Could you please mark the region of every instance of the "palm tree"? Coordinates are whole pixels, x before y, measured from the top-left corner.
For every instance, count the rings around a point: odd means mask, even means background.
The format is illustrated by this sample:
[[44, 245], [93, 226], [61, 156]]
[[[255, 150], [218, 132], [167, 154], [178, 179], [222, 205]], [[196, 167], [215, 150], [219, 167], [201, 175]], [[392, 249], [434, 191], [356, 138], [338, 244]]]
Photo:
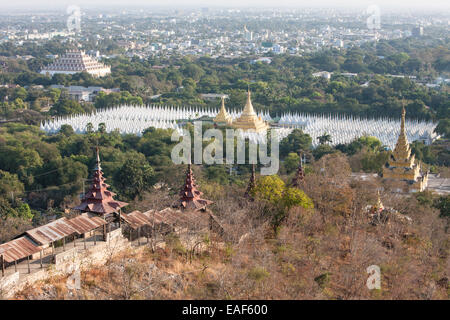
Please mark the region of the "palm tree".
[[317, 139], [319, 140], [319, 144], [331, 143], [332, 142], [331, 135], [327, 134], [329, 133], [324, 133], [323, 135], [318, 137]]

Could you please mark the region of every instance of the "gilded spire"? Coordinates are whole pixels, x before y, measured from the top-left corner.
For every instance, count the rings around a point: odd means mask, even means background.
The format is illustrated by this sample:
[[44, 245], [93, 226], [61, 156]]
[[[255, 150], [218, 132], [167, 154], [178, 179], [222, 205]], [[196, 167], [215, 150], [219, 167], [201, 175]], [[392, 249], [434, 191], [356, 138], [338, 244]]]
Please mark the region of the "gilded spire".
[[402, 112], [400, 133], [394, 150], [388, 161], [387, 165], [383, 169], [383, 176], [385, 180], [389, 180], [406, 182], [403, 188], [397, 188], [397, 190], [410, 191], [422, 191], [427, 187], [428, 175], [421, 172], [421, 164], [415, 164], [415, 155], [411, 153], [411, 149], [409, 145], [406, 133], [405, 122], [406, 111], [403, 102]]
[[247, 130], [258, 132], [264, 131], [268, 129], [269, 125], [259, 117], [257, 115], [253, 108], [251, 100], [251, 96], [250, 89], [248, 88], [246, 104], [240, 117], [233, 121], [233, 127], [238, 129]]
[[219, 112], [216, 116], [213, 121], [217, 123], [226, 124], [230, 125], [232, 122], [232, 118], [228, 113], [226, 110], [225, 105], [225, 98], [226, 97], [222, 96], [221, 107]]
[[405, 128], [405, 121], [406, 111], [404, 106], [403, 104], [402, 110], [401, 125], [399, 137], [394, 150], [393, 155], [396, 160], [404, 160], [409, 158], [411, 152], [408, 141]]
[[245, 106], [242, 114], [245, 115], [256, 115], [256, 114], [253, 108], [251, 100], [251, 93], [249, 89], [248, 88], [247, 97], [246, 105]]

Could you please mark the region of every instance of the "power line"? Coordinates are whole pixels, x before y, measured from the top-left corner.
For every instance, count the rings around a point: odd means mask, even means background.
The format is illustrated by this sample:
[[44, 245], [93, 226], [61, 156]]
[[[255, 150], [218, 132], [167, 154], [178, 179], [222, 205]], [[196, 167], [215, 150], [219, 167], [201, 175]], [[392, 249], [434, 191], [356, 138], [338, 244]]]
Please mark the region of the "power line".
[[89, 179], [78, 179], [77, 181], [71, 182], [59, 185], [46, 187], [47, 188], [42, 188], [33, 190], [29, 190], [21, 192], [21, 193], [25, 193], [36, 192], [45, 191], [54, 188], [56, 188], [68, 185], [79, 183], [80, 181], [91, 180]]

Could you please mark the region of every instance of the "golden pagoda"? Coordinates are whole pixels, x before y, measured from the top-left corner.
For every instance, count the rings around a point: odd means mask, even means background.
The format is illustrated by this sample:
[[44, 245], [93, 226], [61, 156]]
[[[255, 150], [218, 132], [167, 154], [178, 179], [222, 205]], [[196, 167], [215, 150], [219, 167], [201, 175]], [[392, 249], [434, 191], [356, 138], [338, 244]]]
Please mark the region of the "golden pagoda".
[[258, 132], [264, 131], [268, 129], [269, 125], [264, 121], [263, 121], [261, 117], [258, 117], [253, 108], [251, 100], [251, 95], [250, 90], [248, 90], [247, 97], [247, 101], [243, 111], [240, 117], [233, 122], [233, 127], [237, 129], [241, 129], [246, 131], [248, 130]]
[[225, 97], [222, 96], [222, 101], [221, 108], [219, 112], [213, 121], [219, 125], [227, 125], [231, 126], [233, 120], [232, 119], [231, 115], [228, 114], [225, 107]]
[[426, 188], [428, 179], [428, 173], [422, 174], [420, 164], [415, 164], [415, 155], [411, 155], [411, 149], [408, 142], [405, 130], [405, 118], [406, 112], [404, 106], [402, 110], [401, 127], [399, 137], [393, 152], [383, 170], [383, 178], [388, 180], [404, 182], [405, 186], [404, 191], [411, 192], [422, 191]]

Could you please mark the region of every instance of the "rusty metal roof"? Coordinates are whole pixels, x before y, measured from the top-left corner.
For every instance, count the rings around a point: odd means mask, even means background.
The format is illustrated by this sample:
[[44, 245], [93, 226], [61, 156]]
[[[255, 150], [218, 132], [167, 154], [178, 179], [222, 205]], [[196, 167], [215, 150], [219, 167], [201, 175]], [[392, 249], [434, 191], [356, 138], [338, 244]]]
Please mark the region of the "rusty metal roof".
[[137, 210], [134, 211], [128, 214], [123, 213], [122, 212], [121, 217], [131, 228], [136, 229], [139, 227], [146, 225], [152, 225], [153, 223], [151, 216], [154, 211], [154, 210], [147, 211], [143, 213]]
[[5, 261], [9, 263], [16, 261], [31, 255], [40, 251], [41, 247], [28, 238], [23, 236], [17, 239], [12, 240], [6, 243], [0, 245], [0, 255], [3, 255]]
[[78, 234], [82, 234], [86, 233], [106, 224], [107, 223], [104, 219], [95, 216], [91, 217], [86, 214], [82, 214], [74, 218], [67, 220], [67, 224], [68, 224], [74, 229], [75, 229]]
[[55, 241], [59, 240], [67, 236], [77, 233], [77, 230], [73, 228], [70, 224], [67, 223], [68, 220], [64, 217], [59, 219], [37, 228], [32, 229], [25, 232], [29, 237], [41, 245], [48, 244]]
[[171, 208], [166, 208], [160, 211], [150, 210], [145, 212], [135, 211], [128, 214], [122, 213], [121, 216], [126, 223], [128, 223], [131, 228], [136, 229], [139, 227], [146, 225], [152, 226], [163, 223], [169, 225], [174, 226], [197, 227], [203, 227], [209, 224], [209, 216], [207, 213], [199, 211], [185, 211], [175, 210]]

